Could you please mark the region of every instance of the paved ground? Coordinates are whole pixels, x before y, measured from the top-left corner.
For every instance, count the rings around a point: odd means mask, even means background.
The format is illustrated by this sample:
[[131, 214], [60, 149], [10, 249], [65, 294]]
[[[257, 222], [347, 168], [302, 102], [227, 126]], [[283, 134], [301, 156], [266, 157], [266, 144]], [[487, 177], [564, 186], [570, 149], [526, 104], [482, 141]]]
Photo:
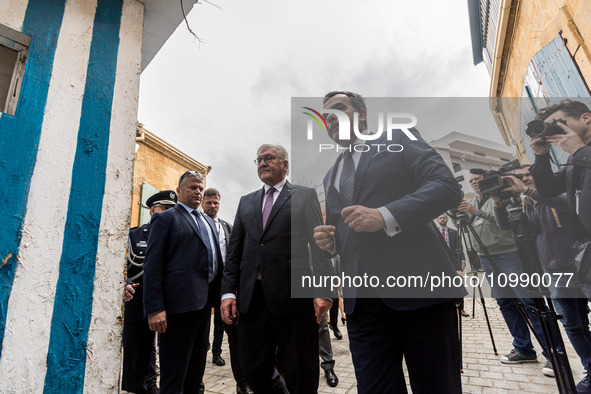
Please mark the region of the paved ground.
[[[512, 349], [511, 338], [494, 299], [485, 299], [499, 356], [494, 355], [482, 307], [479, 302], [476, 303], [475, 318], [468, 317], [462, 318], [464, 372], [462, 376], [464, 393], [505, 393], [517, 391], [539, 393], [558, 393], [555, 380], [541, 374], [544, 358], [539, 354], [540, 363], [534, 363], [510, 366], [502, 364], [498, 360], [500, 356], [506, 354]], [[332, 344], [336, 362], [335, 371], [340, 381], [336, 388], [332, 388], [327, 385], [323, 373], [321, 373], [319, 393], [356, 393], [356, 382], [348, 345], [348, 338], [345, 326], [339, 323], [344, 338], [340, 341], [332, 337]], [[224, 335], [224, 340], [222, 357], [226, 359], [226, 366], [219, 367], [211, 363], [211, 352], [209, 356], [204, 379], [207, 393], [229, 394], [236, 391], [230, 367], [226, 338]], [[566, 336], [562, 330], [574, 377], [575, 383], [584, 377], [584, 370]], [[472, 313], [472, 300], [465, 298], [466, 312]], [[538, 352], [541, 346], [534, 344]]]

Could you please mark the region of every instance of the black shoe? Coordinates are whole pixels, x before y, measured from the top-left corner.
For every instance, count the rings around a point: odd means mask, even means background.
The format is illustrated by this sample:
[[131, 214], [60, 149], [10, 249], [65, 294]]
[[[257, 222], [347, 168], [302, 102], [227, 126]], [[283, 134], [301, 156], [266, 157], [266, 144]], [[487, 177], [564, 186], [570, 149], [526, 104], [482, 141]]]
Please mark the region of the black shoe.
[[153, 386], [149, 388], [146, 390], [147, 394], [160, 394], [160, 390], [157, 386]]
[[242, 386], [238, 384], [237, 383], [236, 390], [236, 394], [254, 394], [254, 391], [247, 385]]
[[339, 329], [337, 324], [332, 325], [331, 323], [330, 326], [333, 331], [334, 336], [339, 340], [340, 340], [344, 337], [343, 336]]
[[329, 369], [325, 371], [325, 375], [327, 382], [327, 384], [331, 387], [335, 387], [337, 386], [339, 381], [333, 369]]
[[220, 367], [225, 365], [225, 360], [219, 355], [214, 355], [212, 359], [212, 363], [213, 363]]

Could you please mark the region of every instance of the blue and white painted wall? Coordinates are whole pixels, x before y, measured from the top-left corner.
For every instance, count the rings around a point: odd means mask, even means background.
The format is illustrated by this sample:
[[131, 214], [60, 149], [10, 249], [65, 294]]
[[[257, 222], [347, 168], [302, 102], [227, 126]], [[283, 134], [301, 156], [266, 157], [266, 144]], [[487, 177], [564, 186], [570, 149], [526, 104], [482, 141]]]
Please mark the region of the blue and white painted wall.
[[124, 257], [129, 220], [144, 13], [144, 3], [134, 0], [0, 0], [0, 23], [32, 37], [16, 115], [0, 114], [0, 205], [4, 208], [0, 220], [0, 393], [36, 393], [40, 392], [95, 393], [117, 392], [120, 366], [121, 315]]

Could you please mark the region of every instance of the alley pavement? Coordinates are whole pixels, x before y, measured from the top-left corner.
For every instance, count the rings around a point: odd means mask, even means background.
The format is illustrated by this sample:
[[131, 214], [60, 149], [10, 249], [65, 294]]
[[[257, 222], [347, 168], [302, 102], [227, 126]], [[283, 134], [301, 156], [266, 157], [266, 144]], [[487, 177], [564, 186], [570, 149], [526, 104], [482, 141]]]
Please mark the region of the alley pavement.
[[[462, 327], [463, 369], [462, 380], [464, 393], [510, 393], [515, 392], [548, 393], [558, 393], [555, 379], [543, 375], [541, 371], [545, 361], [541, 353], [541, 347], [534, 342], [539, 362], [513, 365], [506, 365], [499, 362], [500, 357], [510, 352], [512, 348], [512, 340], [498, 307], [494, 299], [485, 299], [498, 354], [494, 354], [483, 310], [478, 298], [475, 304], [474, 318], [472, 318], [472, 298], [465, 298], [465, 309], [471, 316], [462, 318]], [[334, 388], [328, 386], [322, 370], [320, 372], [319, 393], [357, 393], [356, 380], [350, 352], [346, 327], [339, 322], [339, 327], [343, 335], [343, 340], [337, 340], [330, 331], [334, 356], [336, 363], [334, 370], [339, 379], [339, 385]], [[221, 368], [211, 362], [212, 356], [210, 351], [208, 354], [204, 381], [207, 393], [218, 394], [226, 394], [235, 393], [236, 386], [232, 376], [226, 336], [224, 335], [222, 356], [227, 364]], [[559, 322], [575, 382], [576, 383], [584, 377], [584, 370]]]

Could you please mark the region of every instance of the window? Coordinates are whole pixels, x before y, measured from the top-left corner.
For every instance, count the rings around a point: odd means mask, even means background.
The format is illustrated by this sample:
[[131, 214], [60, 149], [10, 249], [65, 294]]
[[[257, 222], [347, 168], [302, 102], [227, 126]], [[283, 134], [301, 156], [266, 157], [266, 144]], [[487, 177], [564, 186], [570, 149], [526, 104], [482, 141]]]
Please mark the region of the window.
[[148, 198], [155, 194], [159, 192], [159, 190], [148, 183], [144, 181], [141, 186], [140, 209], [138, 226], [144, 225], [149, 222], [151, 217], [150, 213], [150, 209], [147, 207], [146, 202]]
[[[521, 141], [529, 160], [533, 163], [535, 155], [529, 144], [529, 138], [526, 134], [527, 123], [534, 119], [538, 109], [557, 103], [565, 98], [570, 98], [582, 102], [591, 107], [591, 96], [589, 89], [568, 49], [562, 36], [558, 34], [556, 38], [535, 54], [529, 63], [524, 80], [524, 86], [520, 106], [521, 112], [520, 121], [521, 125], [520, 136]], [[555, 163], [562, 164], [566, 162], [569, 155], [556, 147], [552, 147], [550, 153]], [[554, 166], [555, 172], [558, 167]]]
[[0, 24], [0, 112], [11, 114], [15, 114], [17, 104], [25, 68], [30, 42], [30, 37]]

